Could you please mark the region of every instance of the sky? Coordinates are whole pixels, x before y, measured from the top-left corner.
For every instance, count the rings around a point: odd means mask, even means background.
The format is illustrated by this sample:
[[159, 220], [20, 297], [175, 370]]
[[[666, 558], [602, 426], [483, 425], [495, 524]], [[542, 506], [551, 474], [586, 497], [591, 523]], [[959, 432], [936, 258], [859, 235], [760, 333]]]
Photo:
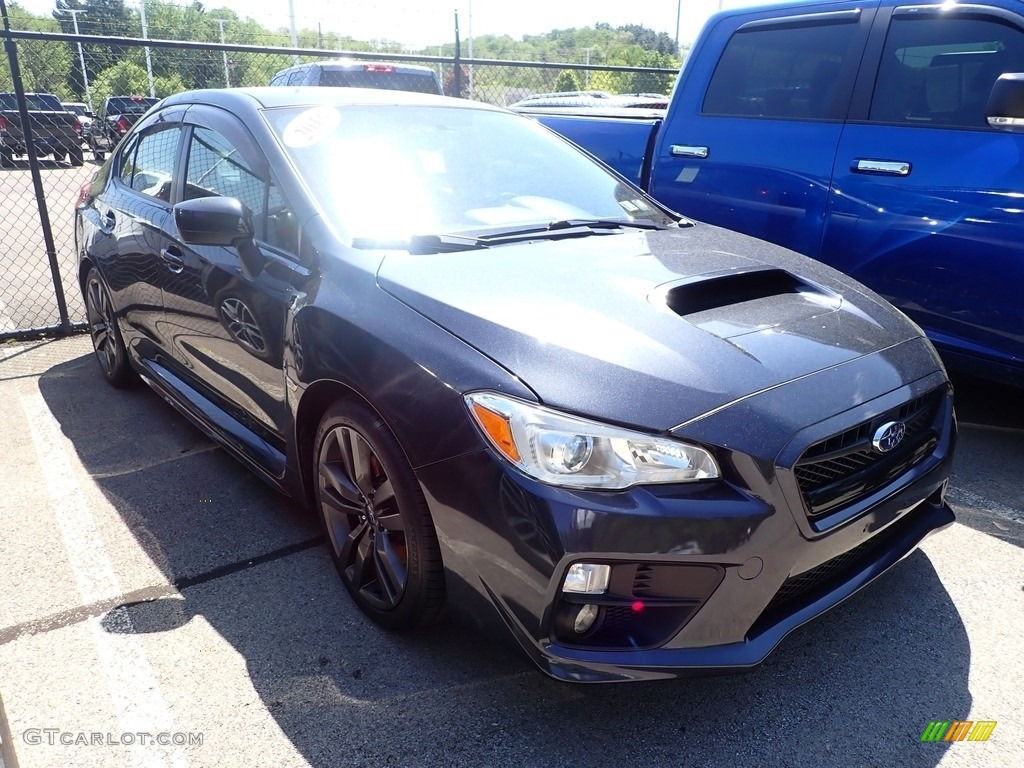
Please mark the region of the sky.
[[[645, 0], [638, 2], [627, 0], [293, 0], [297, 27], [317, 28], [319, 22], [324, 30], [367, 40], [385, 38], [415, 48], [453, 41], [453, 11], [459, 9], [461, 37], [465, 40], [470, 35], [507, 34], [519, 40], [523, 35], [541, 33], [559, 28], [588, 27], [603, 21], [615, 27], [627, 24], [640, 24], [675, 37], [678, 11], [680, 16], [679, 35], [681, 43], [693, 42], [706, 18], [719, 9], [762, 4], [756, 0]], [[242, 17], [249, 16], [272, 28], [289, 27], [288, 0], [204, 0], [205, 8], [229, 7]], [[16, 0], [20, 5], [37, 14], [49, 13], [55, 6], [54, 0]], [[126, 5], [137, 6], [140, 0], [126, 0]], [[179, 4], [187, 4], [187, 0], [171, 0]]]

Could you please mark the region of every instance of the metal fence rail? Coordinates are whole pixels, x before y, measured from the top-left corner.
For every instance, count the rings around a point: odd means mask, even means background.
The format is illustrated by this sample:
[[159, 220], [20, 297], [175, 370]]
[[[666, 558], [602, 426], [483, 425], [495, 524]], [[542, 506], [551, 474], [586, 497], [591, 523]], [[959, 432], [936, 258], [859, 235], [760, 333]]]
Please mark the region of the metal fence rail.
[[[312, 62], [350, 60], [361, 63], [345, 81], [332, 84], [424, 90], [440, 87], [445, 94], [506, 106], [534, 94], [565, 90], [572, 84], [615, 93], [668, 93], [676, 74], [673, 70], [543, 62], [524, 62], [462, 58], [457, 47], [453, 57], [341, 52], [334, 51], [0, 30], [6, 54], [0, 57], [0, 338], [67, 332], [84, 326], [85, 312], [77, 282], [73, 209], [82, 185], [89, 181], [116, 142], [137, 118], [136, 109], [146, 110], [145, 97], [161, 98], [191, 88], [265, 86], [281, 71]], [[96, 114], [73, 116], [44, 94], [62, 94]], [[129, 97], [129, 102], [110, 102], [129, 111], [103, 115], [103, 105], [108, 97]]]

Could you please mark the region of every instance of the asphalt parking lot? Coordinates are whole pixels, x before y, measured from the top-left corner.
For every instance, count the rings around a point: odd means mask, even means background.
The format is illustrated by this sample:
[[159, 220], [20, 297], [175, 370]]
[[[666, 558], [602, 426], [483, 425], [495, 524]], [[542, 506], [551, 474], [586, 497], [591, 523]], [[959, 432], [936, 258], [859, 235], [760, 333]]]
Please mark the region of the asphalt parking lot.
[[[950, 496], [960, 522], [933, 538], [890, 573], [818, 621], [793, 633], [763, 666], [750, 674], [669, 682], [586, 687], [549, 681], [517, 654], [448, 623], [414, 638], [393, 637], [370, 624], [349, 602], [311, 519], [261, 484], [144, 387], [115, 392], [99, 378], [86, 336], [64, 340], [0, 345], [0, 648], [0, 737], [3, 768], [122, 766], [521, 766], [1024, 766], [1024, 491], [1024, 412], [1018, 391], [958, 378], [959, 453]], [[995, 720], [998, 724], [987, 742], [921, 743], [921, 734], [932, 720]]]
[[[60, 322], [28, 160], [19, 156], [11, 169], [0, 169], [0, 304], [0, 333], [19, 329], [57, 326]], [[99, 167], [89, 155], [82, 167], [71, 167], [66, 163], [40, 159], [39, 164], [53, 236], [71, 321], [80, 322], [85, 320], [84, 304], [75, 282], [75, 258], [73, 238], [73, 210], [78, 191]]]

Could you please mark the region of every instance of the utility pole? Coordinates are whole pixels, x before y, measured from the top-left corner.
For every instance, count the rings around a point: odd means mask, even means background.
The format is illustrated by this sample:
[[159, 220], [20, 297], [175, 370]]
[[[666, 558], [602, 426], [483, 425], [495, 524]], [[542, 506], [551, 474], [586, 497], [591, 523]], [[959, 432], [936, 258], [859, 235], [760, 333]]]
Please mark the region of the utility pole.
[[[228, 57], [227, 51], [222, 51], [225, 80], [225, 87], [231, 88]], [[225, 37], [224, 26], [229, 20], [216, 18], [218, 19], [213, 19], [219, 26], [221, 44], [225, 44]]]
[[[677, 0], [677, 15], [675, 33], [676, 54], [679, 55], [679, 39], [680, 35], [681, 13], [682, 0]], [[721, 0], [719, 0], [719, 11], [721, 8]]]
[[586, 64], [588, 68], [585, 73], [585, 89], [589, 91], [590, 83], [590, 72], [589, 68], [591, 61], [591, 52], [597, 49], [590, 47], [584, 49], [586, 57]]
[[[148, 80], [149, 84], [150, 96], [155, 99], [155, 91], [150, 48], [149, 46], [145, 46], [145, 54]], [[148, 27], [145, 6], [145, 0], [140, 0], [140, 6], [142, 33], [143, 39], [148, 39]]]
[[[77, 45], [81, 68], [89, 112], [93, 112], [93, 106], [91, 98], [91, 92], [84, 57], [83, 48], [80, 40]], [[68, 13], [72, 15], [75, 35], [79, 36], [78, 16], [87, 12], [83, 9], [57, 9], [62, 13]]]
[[[472, 20], [472, 0], [468, 0], [468, 26], [467, 30], [468, 38], [468, 56], [472, 63], [473, 57], [473, 43]], [[474, 95], [474, 68], [471, 62], [469, 66], [468, 91], [468, 99], [472, 100]]]
[[[294, 0], [288, 0], [290, 31], [290, 40], [292, 48], [298, 48], [297, 39], [296, 20], [294, 6]], [[298, 55], [293, 55], [293, 65], [299, 65], [299, 59]]]

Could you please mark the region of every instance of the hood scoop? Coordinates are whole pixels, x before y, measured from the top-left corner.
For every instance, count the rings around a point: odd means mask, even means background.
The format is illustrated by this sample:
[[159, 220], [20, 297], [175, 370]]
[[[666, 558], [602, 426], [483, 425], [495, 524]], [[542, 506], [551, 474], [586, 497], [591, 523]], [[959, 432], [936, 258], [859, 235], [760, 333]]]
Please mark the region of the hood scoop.
[[837, 294], [801, 279], [782, 269], [756, 269], [747, 271], [736, 271], [725, 274], [696, 276], [682, 281], [661, 286], [649, 299], [656, 304], [663, 303], [667, 308], [693, 325], [724, 339], [734, 338], [746, 334], [790, 325], [836, 311], [841, 307], [842, 300]]

